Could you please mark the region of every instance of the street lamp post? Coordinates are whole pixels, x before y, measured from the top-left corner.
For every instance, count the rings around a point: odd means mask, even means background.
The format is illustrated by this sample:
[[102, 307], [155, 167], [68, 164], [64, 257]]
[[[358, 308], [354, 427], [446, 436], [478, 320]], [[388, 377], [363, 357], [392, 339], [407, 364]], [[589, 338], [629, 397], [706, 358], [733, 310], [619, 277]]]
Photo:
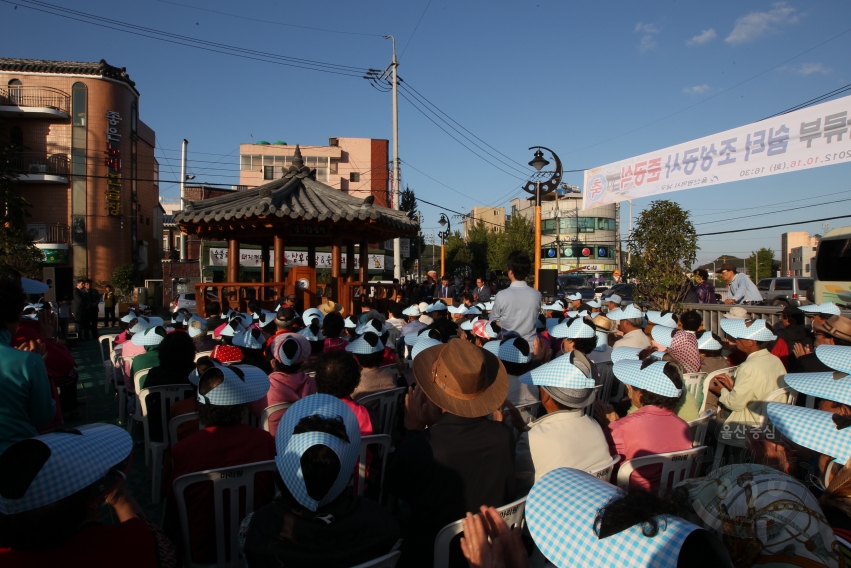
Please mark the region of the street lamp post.
[[543, 156], [542, 150], [546, 150], [551, 153], [555, 163], [555, 170], [550, 178], [543, 182], [539, 180], [527, 182], [523, 189], [529, 193], [535, 195], [535, 250], [534, 283], [536, 290], [539, 286], [539, 272], [541, 268], [541, 196], [557, 190], [563, 174], [561, 162], [557, 155], [550, 149], [540, 146], [532, 146], [529, 150], [536, 149], [533, 160], [528, 163], [539, 172], [549, 163]]
[[442, 278], [445, 274], [445, 240], [451, 233], [451, 223], [449, 219], [445, 214], [441, 213], [441, 216], [438, 222], [442, 227], [447, 227], [444, 231], [439, 232], [438, 235], [441, 239], [441, 253], [440, 257], [441, 263], [441, 270], [440, 277]]

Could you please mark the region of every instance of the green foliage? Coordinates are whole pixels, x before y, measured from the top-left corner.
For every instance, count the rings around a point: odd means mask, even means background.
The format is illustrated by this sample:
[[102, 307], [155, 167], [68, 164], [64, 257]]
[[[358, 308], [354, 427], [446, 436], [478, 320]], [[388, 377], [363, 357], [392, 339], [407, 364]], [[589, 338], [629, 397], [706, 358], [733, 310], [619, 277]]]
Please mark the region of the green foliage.
[[772, 277], [775, 273], [773, 270], [774, 258], [774, 251], [769, 248], [764, 247], [753, 253], [746, 259], [745, 264], [747, 268], [747, 272], [751, 277], [754, 282], [758, 282], [760, 279]]
[[533, 221], [521, 215], [513, 215], [506, 228], [505, 232], [490, 232], [488, 238], [487, 265], [490, 271], [506, 271], [507, 257], [514, 250], [526, 251], [530, 258], [534, 258], [534, 230]]
[[134, 265], [128, 263], [119, 265], [114, 270], [110, 282], [115, 289], [116, 296], [118, 297], [119, 301], [128, 302], [132, 300], [133, 287], [138, 280], [138, 274]]
[[317, 274], [317, 283], [320, 284], [329, 285], [331, 282], [331, 276], [330, 269], [320, 269]]
[[[408, 212], [412, 214], [412, 218], [416, 218], [415, 217], [418, 206], [414, 190], [407, 187], [400, 192], [400, 210]], [[416, 259], [419, 258], [420, 250], [422, 247], [422, 238], [417, 236], [412, 236], [410, 239], [410, 256], [406, 259], [402, 259], [404, 273], [412, 270], [415, 264]]]
[[689, 288], [689, 283], [685, 274], [695, 262], [698, 249], [696, 232], [690, 218], [690, 214], [675, 203], [667, 200], [654, 201], [638, 217], [628, 249], [633, 257], [625, 272], [628, 278], [635, 281], [636, 291], [639, 299], [649, 302], [654, 308], [662, 310], [672, 310], [681, 302]]

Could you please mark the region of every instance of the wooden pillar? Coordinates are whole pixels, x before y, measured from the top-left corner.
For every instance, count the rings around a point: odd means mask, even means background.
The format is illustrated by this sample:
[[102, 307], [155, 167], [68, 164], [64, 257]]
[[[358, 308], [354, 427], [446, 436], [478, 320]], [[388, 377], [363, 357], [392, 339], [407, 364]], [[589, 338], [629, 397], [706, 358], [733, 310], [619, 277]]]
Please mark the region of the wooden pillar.
[[316, 267], [316, 247], [314, 243], [309, 243], [307, 248], [308, 248], [307, 252], [308, 260], [308, 267], [315, 269]]
[[332, 278], [340, 278], [341, 260], [341, 256], [342, 238], [335, 235], [332, 246], [331, 267], [331, 274]]
[[346, 244], [346, 252], [347, 256], [346, 261], [346, 280], [349, 282], [353, 282], [355, 279], [355, 271], [354, 267], [355, 263], [355, 245], [354, 241], [348, 241]]
[[363, 238], [360, 244], [359, 258], [360, 276], [360, 280], [363, 284], [369, 280], [368, 273], [369, 264], [368, 257], [368, 240], [365, 238]]
[[266, 283], [268, 274], [269, 256], [270, 248], [268, 239], [264, 239], [261, 245], [261, 274], [260, 283]]
[[274, 282], [279, 283], [284, 281], [285, 261], [284, 240], [280, 235], [276, 234], [274, 237]]
[[239, 249], [239, 243], [236, 239], [232, 238], [228, 240], [228, 252], [227, 275], [227, 282], [238, 282], [239, 278], [239, 258], [240, 254]]

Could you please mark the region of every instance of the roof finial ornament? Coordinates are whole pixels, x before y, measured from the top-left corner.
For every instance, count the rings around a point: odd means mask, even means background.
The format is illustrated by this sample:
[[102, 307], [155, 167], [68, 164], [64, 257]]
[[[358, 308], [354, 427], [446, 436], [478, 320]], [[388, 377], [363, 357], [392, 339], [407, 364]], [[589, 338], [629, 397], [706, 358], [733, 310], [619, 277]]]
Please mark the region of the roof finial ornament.
[[292, 165], [299, 171], [304, 165], [303, 157], [302, 156], [299, 145], [297, 143], [293, 157], [292, 161]]
[[294, 153], [290, 167], [284, 173], [283, 178], [288, 179], [295, 177], [302, 179], [306, 177], [313, 179], [315, 179], [315, 170], [305, 166], [299, 145], [297, 145]]

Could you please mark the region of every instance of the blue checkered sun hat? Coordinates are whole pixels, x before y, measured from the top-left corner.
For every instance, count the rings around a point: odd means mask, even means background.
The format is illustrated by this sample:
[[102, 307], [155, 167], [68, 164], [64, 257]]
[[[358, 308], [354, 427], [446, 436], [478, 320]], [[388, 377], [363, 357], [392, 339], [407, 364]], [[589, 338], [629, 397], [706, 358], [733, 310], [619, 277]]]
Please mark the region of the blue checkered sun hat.
[[771, 341], [776, 339], [776, 335], [766, 327], [766, 321], [762, 319], [740, 319], [727, 318], [719, 320], [721, 327], [724, 332], [734, 338], [741, 339], [747, 339], [757, 341]]
[[832, 457], [838, 462], [844, 464], [851, 458], [851, 428], [837, 429], [837, 425], [833, 422], [834, 413], [780, 403], [768, 403], [766, 411], [769, 419], [776, 429], [793, 442], [799, 445]]
[[348, 329], [356, 329], [359, 324], [356, 317], [351, 315], [344, 318], [344, 327]]
[[197, 316], [192, 316], [188, 321], [187, 326], [188, 332], [191, 338], [195, 338], [206, 333], [207, 327], [206, 320]]
[[404, 309], [402, 312], [403, 315], [412, 316], [420, 316], [421, 314], [418, 304], [414, 304]]
[[25, 294], [29, 295], [42, 294], [48, 291], [50, 288], [48, 285], [39, 281], [31, 279], [25, 277], [21, 277], [20, 280], [22, 288]]
[[813, 304], [802, 306], [799, 309], [807, 315], [811, 317], [817, 314], [841, 315], [841, 310], [834, 302], [825, 302], [820, 304]]
[[436, 311], [445, 311], [448, 309], [446, 304], [439, 300], [432, 304], [426, 309], [426, 313], [430, 313]]
[[570, 318], [575, 318], [579, 317], [582, 318], [590, 316], [590, 313], [586, 310], [572, 310], [566, 312], [565, 315]]
[[354, 341], [350, 342], [345, 349], [348, 352], [361, 355], [367, 355], [383, 351], [385, 347], [379, 336], [375, 333], [366, 333]]
[[431, 347], [442, 344], [440, 340], [430, 336], [427, 334], [419, 335], [411, 350], [411, 359], [413, 360], [422, 351]]
[[544, 310], [557, 311], [562, 312], [566, 311], [566, 307], [563, 300], [556, 300], [551, 304], [543, 304], [542, 307]]
[[600, 299], [596, 298], [586, 302], [586, 305], [590, 307], [595, 309], [600, 308], [602, 307], [602, 303]]
[[575, 390], [595, 388], [594, 378], [586, 377], [584, 372], [572, 363], [569, 356], [561, 356], [520, 376], [519, 381], [525, 384]]
[[240, 333], [246, 329], [241, 323], [241, 318], [236, 318], [231, 320], [224, 326], [220, 332], [220, 336], [225, 336], [236, 337]]
[[[333, 501], [343, 493], [349, 484], [360, 450], [361, 440], [359, 424], [355, 415], [347, 405], [337, 398], [326, 394], [313, 394], [299, 400], [289, 407], [278, 424], [275, 440], [277, 454], [275, 460], [279, 472], [290, 493], [301, 505], [314, 512], [320, 507]], [[318, 501], [308, 494], [301, 466], [301, 457], [311, 447], [319, 444], [327, 446], [338, 456], [340, 463], [338, 476], [328, 493]], [[325, 418], [341, 420], [345, 426], [348, 442], [331, 434], [323, 432], [305, 432], [293, 435], [293, 430], [303, 418], [317, 415]]]
[[315, 319], [319, 319], [319, 324], [322, 325], [324, 321], [325, 316], [323, 312], [316, 308], [308, 308], [302, 315], [302, 320], [305, 326], [309, 326], [311, 321]]
[[660, 325], [672, 328], [676, 328], [678, 324], [678, 319], [676, 315], [670, 312], [664, 311], [650, 310], [646, 312], [648, 320], [655, 325]]
[[132, 320], [137, 318], [137, 316], [134, 310], [129, 310], [127, 314], [121, 318], [120, 319], [121, 322], [126, 323], [130, 323]]
[[721, 343], [716, 340], [711, 333], [707, 330], [702, 333], [697, 339], [698, 343], [698, 350], [712, 351], [721, 350], [722, 348]]
[[621, 314], [620, 319], [625, 319], [642, 318], [646, 315], [640, 309], [633, 304], [628, 304], [627, 306], [620, 308]]
[[636, 524], [620, 532], [601, 539], [595, 529], [595, 521], [600, 510], [623, 493], [620, 489], [585, 472], [568, 468], [560, 468], [548, 472], [535, 483], [527, 497], [525, 513], [529, 530], [535, 543], [548, 560], [559, 568], [588, 567], [610, 567], [627, 568], [651, 566], [658, 568], [677, 567], [680, 550], [687, 537], [699, 527], [677, 517], [667, 515], [656, 517], [659, 532], [653, 537], [645, 536], [642, 524]]
[[613, 364], [622, 361], [627, 360], [638, 361], [639, 353], [644, 350], [642, 348], [628, 347], [617, 347], [612, 350], [611, 357]]
[[[230, 406], [251, 403], [265, 396], [271, 387], [268, 375], [258, 368], [250, 365], [229, 365], [229, 366], [214, 367], [224, 375], [224, 381], [204, 395], [199, 393], [196, 399], [198, 403], [216, 406]], [[207, 373], [213, 371], [213, 367], [201, 375], [201, 379]]]
[[477, 306], [473, 305], [466, 308], [466, 309], [463, 313], [463, 315], [467, 316], [480, 315], [482, 314], [482, 309]]
[[372, 318], [360, 324], [355, 328], [355, 333], [358, 335], [362, 335], [365, 333], [372, 333], [380, 336], [385, 332], [384, 326], [380, 320], [375, 318]]
[[816, 355], [819, 360], [829, 367], [842, 373], [851, 374], [851, 346], [827, 345], [821, 345], [815, 348]]
[[30, 314], [25, 314], [23, 317], [34, 320], [38, 318], [38, 311], [43, 309], [44, 305], [40, 303], [30, 303], [25, 306], [23, 311], [25, 312], [29, 310], [34, 310], [34, 312]]
[[680, 398], [682, 389], [677, 389], [664, 372], [664, 368], [667, 362], [663, 361], [654, 362], [644, 369], [641, 368], [643, 361], [621, 360], [614, 364], [613, 369], [615, 375], [620, 381], [633, 387], [671, 398]]
[[296, 333], [285, 333], [277, 336], [273, 342], [272, 347], [276, 359], [284, 365], [289, 366], [304, 362], [310, 354], [310, 346], [306, 339], [302, 336]]
[[787, 385], [800, 393], [819, 398], [851, 406], [851, 380], [847, 374], [836, 372], [813, 372], [811, 373], [798, 373], [785, 375], [784, 379]]
[[[200, 377], [196, 360], [196, 365], [194, 369], [188, 374], [188, 379], [190, 383], [197, 387], [200, 381]], [[212, 365], [216, 367], [221, 367], [226, 366], [215, 359], [209, 358]]]
[[596, 336], [596, 329], [580, 318], [570, 320], [565, 320], [548, 331], [552, 338], [566, 339], [571, 339], [590, 338]]
[[159, 345], [167, 335], [166, 330], [161, 326], [157, 326], [148, 328], [142, 332], [134, 335], [130, 340], [134, 345], [146, 347], [150, 347]]
[[428, 335], [432, 335], [436, 338], [440, 339], [440, 333], [436, 330], [427, 328], [423, 328], [423, 329], [406, 334], [403, 338], [406, 345], [410, 346], [414, 346], [419, 339]]
[[614, 310], [610, 310], [605, 314], [607, 318], [611, 320], [616, 322], [621, 320], [626, 319], [621, 308], [615, 308]]
[[679, 330], [661, 324], [657, 324], [652, 328], [651, 335], [653, 340], [667, 348], [671, 346], [674, 336]]
[[546, 327], [548, 331], [552, 330], [552, 328], [566, 320], [567, 318], [561, 317], [563, 318], [546, 318]]
[[254, 319], [259, 326], [263, 328], [275, 322], [277, 315], [276, 313], [267, 310], [263, 310], [260, 312], [254, 314]]
[[459, 324], [459, 329], [463, 330], [464, 331], [472, 331], [473, 327], [473, 323], [477, 320], [474, 319], [472, 320], [467, 320]]
[[315, 318], [310, 318], [310, 325], [299, 331], [298, 333], [309, 340], [307, 341], [313, 342], [324, 341], [324, 337], [321, 331], [321, 323], [319, 319]]
[[452, 314], [455, 315], [463, 315], [467, 312], [467, 307], [463, 305], [461, 305], [457, 307], [453, 306], [449, 305], [451, 306], [447, 306], [447, 311]]
[[547, 330], [547, 318], [542, 314], [538, 314], [535, 321], [535, 327], [537, 331]]
[[255, 327], [254, 328], [248, 329], [234, 336], [233, 345], [247, 349], [254, 350], [260, 350], [264, 348], [265, 344], [265, 338], [261, 330]]
[[184, 323], [184, 322], [187, 318], [186, 314], [184, 312], [180, 311], [175, 311], [177, 312], [172, 313], [171, 323]]
[[564, 296], [566, 300], [571, 301], [582, 300], [583, 298], [581, 293], [577, 292], [575, 292], [575, 293]]
[[486, 311], [490, 311], [493, 309], [494, 303], [493, 301], [491, 301], [483, 303], [484, 308]]
[[135, 334], [140, 334], [149, 328], [158, 326], [162, 326], [164, 323], [162, 318], [139, 316], [137, 319], [137, 323], [129, 329], [129, 332]]
[[11, 479], [14, 472], [19, 473], [25, 462], [37, 461], [42, 464], [27, 487], [4, 488], [0, 495], [0, 514], [12, 515], [40, 508], [57, 502], [93, 484], [104, 477], [113, 468], [128, 458], [132, 451], [133, 443], [129, 434], [120, 427], [104, 424], [92, 424], [78, 427], [70, 432], [56, 432], [22, 440], [8, 447], [0, 457], [0, 479]]
[[497, 356], [500, 360], [511, 363], [525, 364], [531, 361], [531, 350], [529, 344], [525, 339], [518, 337], [510, 337], [499, 341], [490, 341], [485, 344], [483, 348]]

